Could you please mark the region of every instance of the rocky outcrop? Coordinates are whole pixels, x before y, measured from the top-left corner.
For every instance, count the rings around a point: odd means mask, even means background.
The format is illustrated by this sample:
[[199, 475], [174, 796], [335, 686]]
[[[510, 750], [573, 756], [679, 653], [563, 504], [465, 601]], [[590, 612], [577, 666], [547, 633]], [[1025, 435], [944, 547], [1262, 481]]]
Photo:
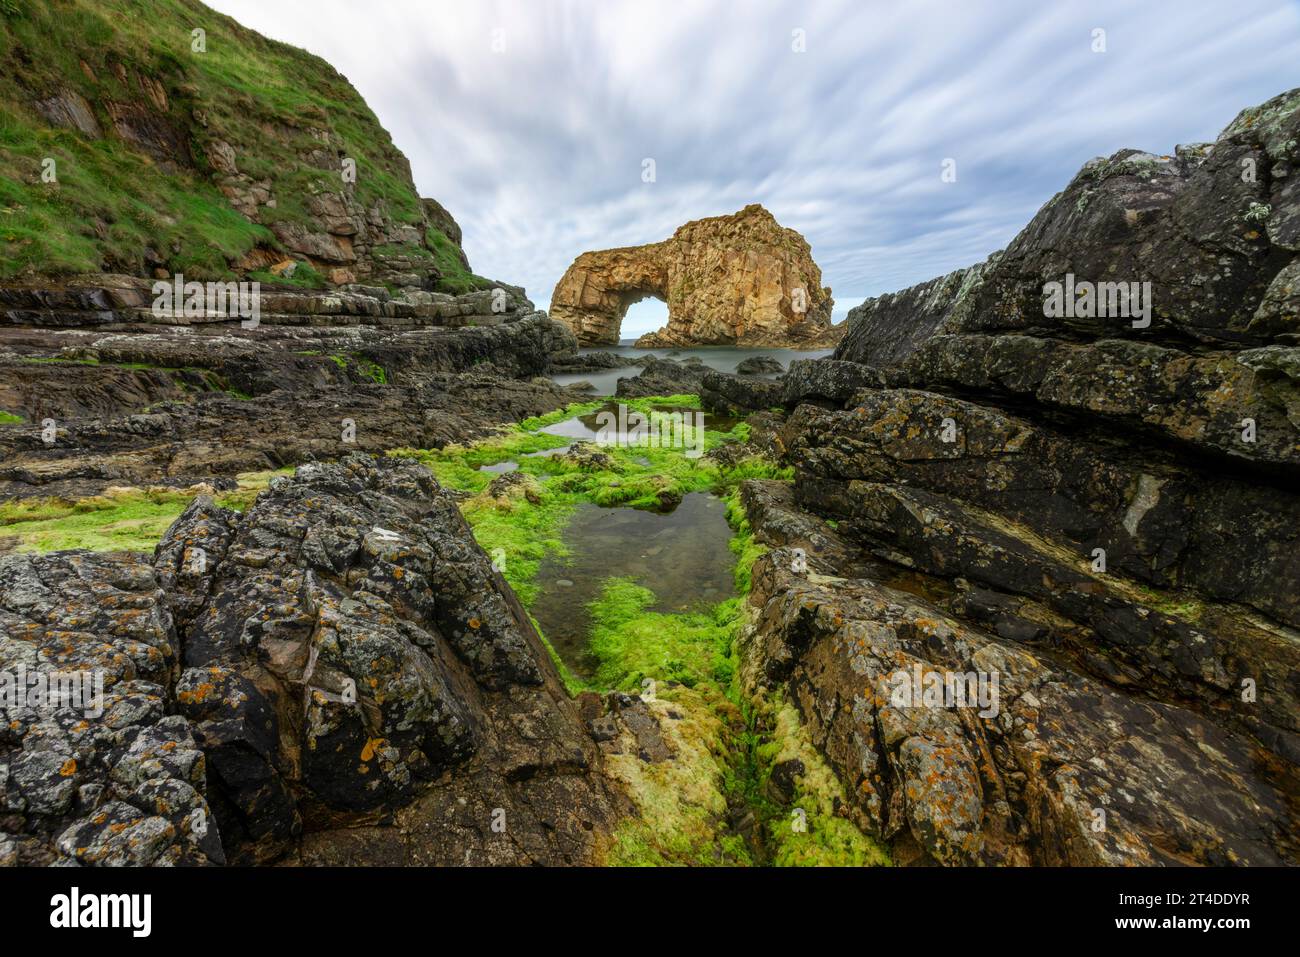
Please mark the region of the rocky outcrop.
[[76, 711], [39, 705], [8, 713], [0, 750], [0, 853], [21, 863], [254, 863], [284, 858], [301, 863], [550, 864], [593, 862], [623, 806], [599, 776], [600, 756], [526, 614], [469, 532], [452, 499], [416, 463], [354, 455], [337, 464], [306, 466], [273, 484], [243, 516], [198, 497], [159, 544], [152, 565], [144, 556], [74, 554], [0, 559], [0, 612], [6, 632], [0, 665], [95, 670], [105, 675], [105, 717], [90, 721]]
[[[975, 266], [894, 294], [870, 300], [850, 312], [849, 329], [835, 357], [881, 366], [899, 363], [936, 333], [1017, 333], [1040, 338], [1082, 340], [1125, 338], [1199, 353], [1293, 343], [1297, 334], [1296, 259], [1299, 252], [1300, 188], [1296, 184], [1300, 91], [1291, 91], [1241, 113], [1214, 143], [1178, 148], [1171, 157], [1126, 150], [1090, 161], [1061, 193], [1052, 198], [1004, 251]], [[1079, 283], [1150, 283], [1150, 319], [1120, 313], [1120, 290], [1086, 290]], [[1074, 278], [1076, 305], [1059, 316], [1047, 315], [1048, 283], [1064, 283], [1068, 274]]]
[[768, 211], [755, 203], [732, 215], [697, 220], [680, 227], [669, 240], [643, 246], [584, 253], [568, 268], [551, 295], [551, 317], [568, 324], [582, 344], [617, 344], [622, 320], [630, 304], [651, 296], [662, 299], [668, 307], [669, 323], [660, 331], [641, 337], [637, 346], [685, 346], [707, 344], [816, 348], [834, 344], [842, 330], [830, 323], [833, 301], [807, 243], [796, 231], [780, 226]]
[[710, 369], [703, 377], [699, 387], [699, 394], [704, 408], [720, 415], [744, 415], [751, 412], [781, 406], [783, 391], [780, 383], [748, 376], [727, 374]]
[[[391, 330], [501, 325], [539, 314], [521, 288], [498, 282], [490, 288], [454, 295], [406, 287], [395, 294], [385, 287], [351, 284], [329, 292], [297, 290], [259, 285], [258, 322], [269, 326], [373, 326]], [[184, 302], [170, 302], [154, 292], [155, 282], [127, 275], [101, 275], [57, 285], [0, 285], [0, 326], [59, 328], [122, 328], [150, 326], [172, 329], [226, 329], [239, 326], [248, 317], [239, 315], [232, 295], [228, 305], [187, 309]]]
[[[1004, 251], [973, 267], [861, 305], [832, 359], [794, 362], [781, 381], [786, 416], [767, 441], [796, 471], [792, 494], [756, 483], [743, 494], [755, 536], [775, 547], [754, 569], [757, 623], [747, 641], [744, 671], [748, 687], [786, 687], [854, 802], [858, 825], [892, 844], [896, 859], [945, 863], [1124, 864], [1296, 863], [1300, 836], [1292, 799], [1300, 790], [1300, 614], [1295, 603], [1300, 517], [1300, 353], [1294, 323], [1292, 214], [1300, 99], [1298, 90], [1242, 114], [1215, 143], [1160, 157], [1128, 151], [1089, 164]], [[901, 674], [921, 684], [983, 680], [999, 689], [991, 706], [899, 695]], [[1134, 308], [1100, 314], [1105, 281], [1151, 285], [1105, 304]], [[711, 392], [729, 389], [741, 407], [759, 399], [711, 377]], [[1070, 309], [1052, 307], [1053, 282], [1072, 296]]]
[[613, 369], [640, 366], [645, 363], [646, 358], [625, 356], [610, 352], [588, 352], [557, 356], [552, 361], [552, 371], [566, 373], [578, 373], [602, 371]]
[[[851, 818], [866, 832], [891, 842], [899, 863], [1050, 865], [1277, 864], [1294, 860], [1294, 832], [1286, 802], [1287, 785], [1259, 772], [1253, 743], [1184, 708], [1127, 695], [1061, 667], [1022, 644], [964, 624], [908, 590], [864, 579], [801, 572], [800, 554], [784, 547], [768, 553], [756, 567], [754, 599], [761, 613], [747, 657], [765, 666], [747, 677], [752, 689], [783, 682], [791, 689], [815, 741], [852, 795]], [[999, 675], [997, 695], [988, 709], [914, 706], [894, 696], [899, 676]]]
[[785, 367], [777, 360], [768, 356], [752, 356], [741, 361], [736, 368], [736, 372], [741, 375], [769, 375], [774, 374], [779, 375], [785, 371]]
[[[742, 497], [756, 537], [773, 548], [754, 568], [756, 622], [742, 642], [742, 684], [751, 691], [783, 686], [794, 697], [816, 743], [853, 797], [850, 817], [866, 832], [890, 843], [898, 863], [1053, 865], [1272, 864], [1296, 861], [1297, 844], [1288, 795], [1294, 793], [1294, 772], [1276, 758], [1262, 761], [1256, 736], [1183, 704], [1132, 692], [1133, 686], [1087, 675], [1054, 650], [1059, 619], [1036, 612], [998, 590], [918, 573], [904, 563], [859, 549], [857, 534], [832, 527], [808, 512], [813, 493], [795, 497], [779, 482], [747, 482]], [[898, 696], [898, 675], [934, 676], [935, 681], [997, 676], [992, 694], [980, 704], [973, 689], [969, 706], [930, 705]]]

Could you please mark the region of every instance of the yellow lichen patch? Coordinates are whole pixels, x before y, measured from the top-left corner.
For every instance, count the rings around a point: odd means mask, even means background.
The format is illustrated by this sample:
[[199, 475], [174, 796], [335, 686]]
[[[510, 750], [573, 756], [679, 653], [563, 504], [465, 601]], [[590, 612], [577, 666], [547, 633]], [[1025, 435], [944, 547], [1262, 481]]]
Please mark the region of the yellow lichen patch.
[[65, 777], [71, 777], [76, 773], [77, 767], [76, 761], [73, 759], [68, 759], [62, 766], [60, 769], [60, 776]]
[[195, 687], [193, 690], [185, 690], [177, 693], [177, 698], [180, 703], [185, 704], [195, 704], [203, 702], [210, 695], [215, 691], [215, 686], [210, 683], [204, 682]]
[[361, 760], [363, 762], [372, 760], [378, 750], [384, 743], [385, 739], [379, 738], [369, 738], [361, 751]]

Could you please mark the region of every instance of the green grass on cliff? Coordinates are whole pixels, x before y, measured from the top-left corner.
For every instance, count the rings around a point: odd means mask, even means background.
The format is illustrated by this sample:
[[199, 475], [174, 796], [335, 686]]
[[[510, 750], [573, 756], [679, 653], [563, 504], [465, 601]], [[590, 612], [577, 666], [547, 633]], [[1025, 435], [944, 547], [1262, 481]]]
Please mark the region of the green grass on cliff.
[[[202, 279], [229, 276], [228, 263], [258, 246], [280, 248], [269, 226], [276, 221], [320, 231], [306, 203], [314, 192], [341, 189], [341, 172], [312, 165], [307, 159], [313, 151], [356, 159], [355, 200], [367, 210], [380, 203], [396, 223], [423, 223], [422, 210], [405, 161], [373, 113], [343, 76], [322, 60], [302, 50], [263, 37], [193, 0], [6, 0], [0, 7], [0, 279], [104, 270], [142, 273], [142, 249], [154, 248], [169, 270]], [[239, 170], [255, 181], [267, 181], [278, 206], [259, 210], [260, 226], [246, 221], [213, 185], [212, 148], [219, 139], [234, 145]], [[35, 104], [66, 92], [86, 99], [103, 134], [98, 140], [72, 129], [50, 125]], [[131, 124], [114, 125], [110, 103], [141, 111], [135, 128], [151, 130], [170, 145], [167, 156], [155, 155], [121, 135]], [[54, 159], [58, 182], [42, 182], [42, 162]], [[206, 31], [206, 53], [191, 50], [193, 29]], [[153, 103], [149, 88], [165, 93], [165, 110]], [[322, 149], [321, 132], [334, 140]]]
[[432, 257], [434, 263], [440, 274], [436, 290], [455, 295], [492, 288], [496, 285], [492, 280], [476, 275], [466, 268], [460, 257], [460, 252], [452, 240], [436, 229], [430, 227], [426, 234], [426, 242], [433, 250]]

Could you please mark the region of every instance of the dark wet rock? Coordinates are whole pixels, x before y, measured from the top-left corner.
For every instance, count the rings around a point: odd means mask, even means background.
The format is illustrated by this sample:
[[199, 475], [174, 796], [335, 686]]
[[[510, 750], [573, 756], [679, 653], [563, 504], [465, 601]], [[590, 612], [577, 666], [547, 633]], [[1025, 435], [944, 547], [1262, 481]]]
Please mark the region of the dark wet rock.
[[767, 786], [769, 794], [776, 803], [783, 806], [788, 805], [793, 801], [796, 793], [797, 779], [806, 773], [806, 768], [802, 760], [794, 758], [773, 765], [768, 779]]
[[[890, 842], [909, 835], [931, 860], [949, 864], [1275, 864], [1294, 859], [1295, 833], [1286, 808], [1285, 789], [1261, 776], [1250, 742], [1183, 708], [1128, 696], [952, 619], [917, 596], [862, 580], [794, 573], [788, 548], [762, 556], [755, 568], [754, 602], [760, 617], [747, 645], [744, 679], [750, 688], [786, 681], [814, 739], [852, 795], [850, 815], [864, 830]], [[912, 675], [919, 673], [998, 675], [997, 694], [970, 708], [915, 705], [897, 695], [898, 674]]]
[[197, 374], [161, 370], [89, 365], [66, 362], [38, 363], [0, 354], [0, 409], [20, 416], [30, 423], [38, 423], [47, 418], [62, 419], [113, 415], [140, 411], [163, 401], [183, 399], [190, 388], [205, 390], [215, 388], [216, 384]]
[[0, 498], [23, 496], [81, 497], [98, 493], [108, 486], [168, 485], [182, 488], [233, 476], [241, 472], [274, 469], [311, 460], [333, 460], [356, 450], [381, 454], [398, 447], [437, 448], [486, 436], [500, 423], [538, 415], [581, 399], [581, 395], [544, 379], [525, 381], [478, 373], [429, 375], [422, 386], [402, 387], [372, 383], [308, 390], [305, 394], [285, 389], [246, 401], [223, 393], [205, 393], [188, 402], [166, 402], [145, 415], [57, 421], [55, 442], [45, 443], [39, 423], [0, 429]]
[[1192, 587], [1217, 600], [1247, 603], [1291, 625], [1300, 624], [1300, 608], [1293, 590], [1277, 586], [1300, 576], [1300, 499], [1294, 492], [1262, 483], [1256, 477], [1200, 468], [1174, 457], [1145, 454], [1140, 447], [1117, 450], [967, 401], [913, 389], [861, 392], [854, 407], [839, 413], [802, 407], [784, 425], [784, 448], [821, 494], [833, 493], [825, 507], [835, 510], [852, 500], [856, 482], [895, 484], [926, 490], [1001, 516], [1066, 549], [1076, 560], [1091, 561], [1094, 548], [1105, 548], [1108, 569], [1156, 587]]
[[[244, 518], [232, 521], [234, 531], [222, 554], [208, 566], [209, 597], [182, 633], [185, 666], [176, 695], [211, 759], [210, 786], [223, 798], [215, 807], [234, 860], [268, 860], [288, 849], [300, 831], [332, 830], [345, 824], [376, 823], [412, 803], [444, 776], [470, 766], [516, 781], [548, 772], [584, 775], [593, 759], [535, 631], [455, 508], [421, 465], [352, 455], [339, 464], [302, 466], [294, 479], [276, 480]], [[209, 506], [200, 500], [177, 523], [159, 548], [159, 566], [171, 570], [177, 551], [173, 538], [193, 539], [193, 526], [210, 522]], [[517, 719], [541, 708], [552, 731], [521, 736]], [[496, 698], [509, 698], [508, 716], [491, 711]], [[599, 815], [606, 799], [595, 789], [589, 802]], [[538, 820], [524, 816], [513, 827], [538, 828]]]
[[379, 328], [373, 325], [292, 327], [265, 325], [246, 330], [235, 327], [184, 329], [131, 326], [109, 332], [74, 329], [53, 333], [27, 328], [0, 328], [0, 408], [35, 422], [47, 417], [110, 416], [143, 410], [165, 399], [183, 399], [194, 393], [226, 391], [244, 396], [260, 396], [283, 390], [298, 393], [379, 383], [413, 387], [436, 383], [442, 375], [469, 372], [521, 379], [547, 373], [554, 357], [568, 355], [577, 345], [566, 328], [539, 315], [513, 324], [467, 329], [428, 328], [408, 330]]
[[[132, 555], [59, 553], [45, 556], [11, 555], [0, 559], [0, 669], [6, 689], [0, 745], [0, 834], [12, 863], [106, 865], [219, 864], [225, 861], [219, 830], [207, 797], [206, 759], [185, 719], [175, 714], [174, 681], [179, 665], [179, 643], [168, 604], [147, 563]], [[20, 687], [34, 691], [37, 674], [52, 683], [57, 675], [82, 677], [87, 694], [78, 698], [11, 697]]]
[[1243, 110], [1223, 133], [1221, 139], [1258, 145], [1266, 157], [1270, 175], [1268, 183], [1268, 215], [1262, 217], [1270, 241], [1276, 245], [1294, 251], [1300, 251], [1300, 186], [1295, 175], [1300, 158], [1300, 114], [1297, 110], [1300, 99], [1300, 90], [1292, 90], [1281, 94], [1258, 106]]
[[736, 372], [741, 375], [755, 375], [778, 374], [785, 372], [784, 366], [777, 360], [769, 356], [752, 356], [740, 361], [737, 366]]
[[782, 397], [786, 406], [791, 407], [806, 402], [836, 406], [841, 405], [863, 388], [878, 387], [884, 383], [881, 373], [869, 366], [856, 362], [831, 358], [818, 360], [801, 359], [793, 361], [782, 380]]
[[820, 518], [799, 506], [795, 499], [795, 492], [789, 483], [775, 480], [747, 480], [741, 484], [741, 500], [750, 519], [756, 541], [767, 546], [799, 549], [798, 559], [814, 572], [844, 576], [879, 576], [882, 572], [859, 547]]
[[36, 668], [97, 668], [105, 673], [105, 716], [89, 719], [69, 709], [7, 711], [0, 741], [0, 796], [5, 854], [23, 863], [80, 862], [106, 864], [266, 862], [283, 858], [301, 863], [592, 863], [622, 801], [600, 778], [598, 752], [521, 606], [470, 533], [456, 507], [424, 467], [409, 461], [353, 455], [336, 464], [303, 466], [293, 478], [278, 478], [243, 517], [198, 497], [161, 541], [152, 564], [144, 556], [68, 553], [0, 558], [0, 665]]
[[558, 356], [552, 361], [552, 371], [558, 373], [582, 373], [637, 366], [643, 365], [648, 357], [626, 356], [615, 353], [599, 351]]
[[[1243, 111], [1212, 145], [1180, 148], [1171, 157], [1126, 150], [1088, 162], [1064, 190], [1047, 203], [1006, 249], [985, 263], [863, 304], [849, 314], [849, 329], [834, 356], [880, 366], [900, 363], [927, 338], [942, 333], [1017, 331], [1048, 338], [1132, 338], [1184, 348], [1200, 343], [1242, 347], [1264, 345], [1279, 335], [1298, 332], [1293, 304], [1293, 263], [1300, 240], [1300, 192], [1295, 175], [1300, 124], [1295, 104], [1300, 92], [1290, 91], [1259, 107]], [[1068, 274], [1087, 282], [1150, 282], [1151, 324], [1135, 327], [1129, 316], [1049, 317], [1044, 312], [1045, 284], [1064, 281]]]
[[908, 382], [924, 387], [988, 390], [1018, 397], [1031, 396], [1042, 405], [1109, 420], [1119, 426], [1158, 432], [1162, 440], [1176, 440], [1200, 450], [1263, 463], [1300, 465], [1300, 348], [1273, 346], [1243, 351], [1192, 355], [1153, 344], [1119, 340], [1076, 345], [1023, 336], [937, 336], [918, 348], [903, 368]]
[[922, 343], [942, 331], [960, 329], [972, 306], [971, 293], [979, 285], [988, 263], [960, 270], [897, 292], [870, 299], [849, 311], [846, 321], [847, 331], [830, 358], [881, 368], [900, 364]]
[[650, 396], [662, 396], [684, 394], [695, 394], [699, 392], [703, 378], [710, 370], [699, 361], [677, 361], [650, 356], [645, 363], [640, 373], [636, 376], [619, 378], [616, 389], [616, 396], [630, 398]]
[[1248, 329], [1262, 336], [1273, 335], [1277, 336], [1286, 335], [1293, 344], [1300, 335], [1300, 259], [1295, 259], [1276, 274], [1265, 293]]
[[[1254, 134], [1226, 134], [1209, 149], [1162, 157], [1127, 149], [1087, 164], [1065, 190], [1048, 203], [985, 273], [981, 286], [973, 292], [969, 330], [1041, 329], [1078, 332], [1090, 337], [1127, 336], [1150, 339], [1263, 344], [1263, 338], [1247, 329], [1271, 282], [1294, 253], [1273, 244], [1252, 210], [1269, 202], [1267, 173], [1249, 181], [1242, 175], [1243, 162], [1254, 164], [1263, 174], [1272, 163]], [[1151, 327], [1137, 330], [1126, 317], [1054, 319], [1044, 317], [1044, 283], [1064, 280], [1067, 273], [1086, 281], [1152, 282]]]
[[783, 400], [783, 388], [779, 382], [747, 376], [733, 375], [711, 370], [703, 376], [699, 390], [701, 402], [705, 409], [716, 414], [728, 416], [743, 415], [756, 411], [780, 406]]
[[620, 692], [610, 692], [602, 696], [597, 695], [584, 708], [592, 736], [604, 753], [634, 755], [646, 764], [659, 764], [672, 760], [676, 755], [666, 737], [662, 722], [670, 719], [668, 712], [653, 710], [649, 703], [641, 697]]
[[661, 763], [673, 757], [673, 752], [664, 739], [656, 716], [651, 713], [646, 704], [640, 697], [614, 694], [610, 698], [611, 714], [623, 728], [627, 730], [635, 741], [635, 753], [646, 763]]

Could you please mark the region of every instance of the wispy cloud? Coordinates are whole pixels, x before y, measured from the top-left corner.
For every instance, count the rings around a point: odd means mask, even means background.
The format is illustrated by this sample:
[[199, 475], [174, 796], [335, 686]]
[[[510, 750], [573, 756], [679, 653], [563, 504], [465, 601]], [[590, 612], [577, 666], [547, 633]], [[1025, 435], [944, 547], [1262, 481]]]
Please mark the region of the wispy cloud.
[[[760, 202], [808, 238], [841, 312], [862, 299], [966, 265], [1003, 246], [1088, 158], [1128, 146], [1168, 153], [1177, 144], [1211, 139], [1241, 109], [1300, 83], [1300, 6], [1286, 0], [1205, 0], [1068, 2], [955, 0], [665, 3], [611, 0], [447, 0], [302, 0], [212, 0], [210, 5], [267, 34], [325, 57], [354, 83], [410, 158], [419, 190], [442, 201], [463, 226], [467, 252], [477, 272], [520, 284], [543, 306], [566, 266], [583, 250], [660, 240], [683, 222]], [[656, 160], [656, 183], [641, 182], [644, 158]], [[956, 160], [957, 181], [941, 182], [943, 159]], [[1106, 53], [1093, 53], [1093, 29], [1106, 30]], [[807, 52], [793, 51], [795, 30], [803, 30]]]

